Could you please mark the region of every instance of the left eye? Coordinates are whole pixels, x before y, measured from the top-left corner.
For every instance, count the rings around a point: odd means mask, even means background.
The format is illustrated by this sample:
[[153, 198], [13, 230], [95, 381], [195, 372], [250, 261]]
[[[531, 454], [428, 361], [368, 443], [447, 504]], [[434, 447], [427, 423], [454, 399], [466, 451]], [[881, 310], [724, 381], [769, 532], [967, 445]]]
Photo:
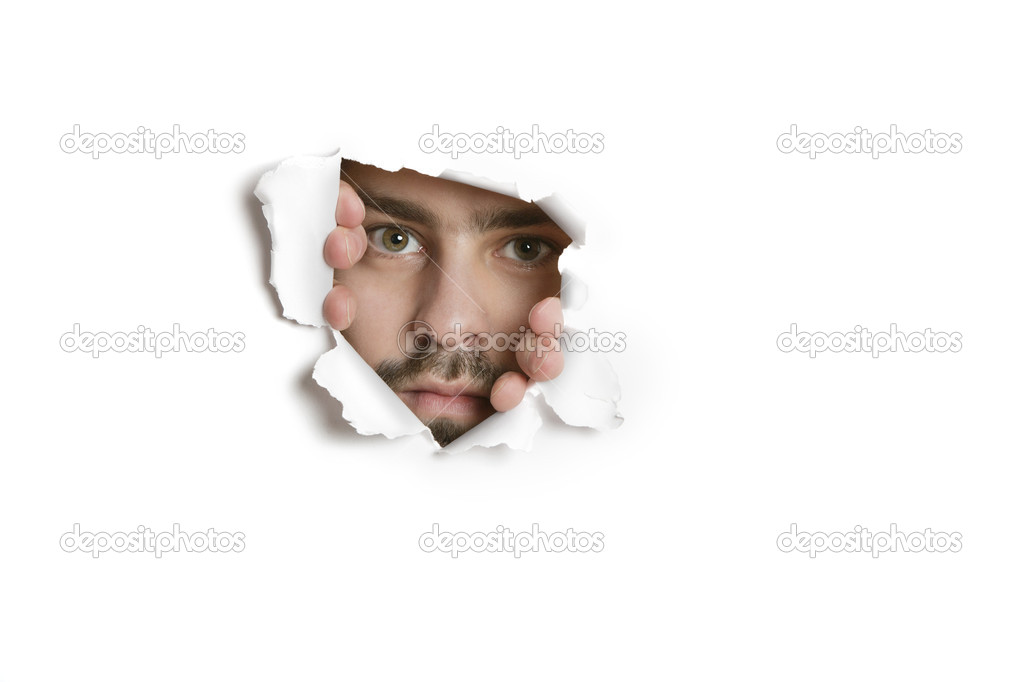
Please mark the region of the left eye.
[[524, 262], [531, 262], [536, 260], [550, 251], [550, 247], [544, 242], [539, 239], [530, 237], [522, 237], [513, 239], [506, 244], [498, 253], [502, 256]]
[[383, 253], [396, 254], [408, 254], [418, 252], [422, 246], [409, 231], [397, 226], [391, 226], [371, 230], [367, 236], [369, 244]]

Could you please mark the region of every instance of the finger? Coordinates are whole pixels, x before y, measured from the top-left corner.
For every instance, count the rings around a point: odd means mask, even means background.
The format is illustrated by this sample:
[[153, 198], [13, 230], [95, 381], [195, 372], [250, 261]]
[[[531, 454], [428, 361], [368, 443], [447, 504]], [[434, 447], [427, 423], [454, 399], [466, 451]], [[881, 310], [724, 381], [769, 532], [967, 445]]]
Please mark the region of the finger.
[[524, 398], [527, 386], [527, 381], [525, 377], [517, 372], [507, 372], [500, 376], [493, 386], [490, 399], [493, 407], [499, 412], [505, 412], [517, 406]]
[[563, 317], [560, 300], [554, 296], [537, 303], [529, 313], [529, 326], [532, 333], [525, 338], [521, 347], [517, 352], [517, 359], [522, 370], [533, 380], [542, 381], [556, 378], [564, 369], [564, 357], [557, 341], [562, 329]]
[[325, 318], [331, 327], [342, 332], [350, 326], [355, 317], [356, 309], [356, 303], [354, 295], [347, 287], [340, 285], [335, 285], [324, 299], [323, 312]]
[[537, 334], [548, 334], [555, 335], [559, 334], [563, 325], [563, 315], [560, 298], [556, 297], [547, 297], [532, 307], [528, 317], [529, 327]]
[[336, 269], [349, 269], [357, 263], [365, 253], [368, 243], [365, 231], [361, 224], [365, 218], [365, 206], [353, 188], [347, 182], [339, 181], [339, 194], [335, 212], [337, 228], [328, 236], [324, 248], [324, 256], [327, 264]]
[[346, 182], [340, 180], [339, 195], [335, 213], [336, 224], [342, 227], [353, 228], [361, 225], [365, 218], [365, 206], [354, 189]]
[[328, 265], [336, 269], [348, 269], [355, 265], [365, 254], [368, 243], [367, 236], [364, 229], [360, 224], [353, 228], [349, 228], [338, 226], [329, 234], [324, 246], [324, 256]]
[[530, 351], [524, 350], [517, 353], [519, 364], [528, 377], [536, 381], [544, 381], [553, 379], [560, 375], [564, 368], [564, 358], [561, 350], [557, 349], [552, 339], [538, 339], [539, 343], [537, 349]]

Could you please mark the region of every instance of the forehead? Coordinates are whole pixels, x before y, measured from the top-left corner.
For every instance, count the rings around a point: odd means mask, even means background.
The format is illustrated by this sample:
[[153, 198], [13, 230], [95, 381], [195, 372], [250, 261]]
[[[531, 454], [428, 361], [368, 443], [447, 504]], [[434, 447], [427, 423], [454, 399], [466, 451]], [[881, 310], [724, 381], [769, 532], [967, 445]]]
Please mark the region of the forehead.
[[398, 171], [389, 171], [345, 159], [342, 164], [342, 172], [341, 179], [347, 181], [371, 196], [377, 193], [438, 204], [450, 204], [453, 208], [460, 205], [469, 206], [491, 205], [518, 208], [534, 205], [513, 197], [449, 180], [425, 175], [410, 169], [402, 169]]
[[512, 228], [540, 227], [555, 234], [559, 243], [571, 241], [536, 204], [495, 192], [448, 180], [424, 175], [412, 170], [387, 171], [376, 167], [345, 160], [342, 164], [341, 179], [352, 185], [364, 203], [368, 214], [383, 214], [394, 220], [403, 220], [444, 230], [452, 228], [480, 233], [499, 227]]

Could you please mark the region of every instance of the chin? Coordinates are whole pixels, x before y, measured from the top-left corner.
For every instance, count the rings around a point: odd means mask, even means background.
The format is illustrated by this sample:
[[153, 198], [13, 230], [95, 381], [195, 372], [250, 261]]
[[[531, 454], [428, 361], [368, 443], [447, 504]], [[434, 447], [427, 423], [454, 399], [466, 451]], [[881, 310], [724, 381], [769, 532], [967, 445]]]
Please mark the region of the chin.
[[482, 421], [474, 421], [470, 423], [458, 422], [444, 418], [438, 418], [427, 424], [433, 437], [441, 447], [445, 447], [452, 442], [476, 426]]

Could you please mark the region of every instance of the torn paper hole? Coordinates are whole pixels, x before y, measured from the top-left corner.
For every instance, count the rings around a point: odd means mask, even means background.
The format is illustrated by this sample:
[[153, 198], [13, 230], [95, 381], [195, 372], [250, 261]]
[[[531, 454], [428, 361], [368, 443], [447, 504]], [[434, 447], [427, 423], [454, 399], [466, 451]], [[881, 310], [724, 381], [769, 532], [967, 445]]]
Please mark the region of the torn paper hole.
[[[332, 332], [336, 345], [316, 362], [313, 378], [341, 403], [342, 415], [360, 434], [415, 438], [449, 452], [502, 445], [527, 451], [549, 411], [540, 409], [544, 401], [565, 424], [604, 430], [620, 426], [618, 379], [604, 354], [595, 349], [565, 351], [563, 374], [551, 381], [530, 383], [522, 403], [507, 412], [494, 413], [489, 401], [490, 387], [502, 373], [519, 370], [513, 353], [500, 337], [525, 330], [531, 305], [558, 290], [564, 311], [578, 310], [587, 300], [587, 286], [563, 264], [585, 241], [584, 225], [556, 194], [542, 197], [521, 196], [515, 184], [448, 170], [434, 177], [404, 168], [396, 172], [342, 159], [340, 153], [325, 157], [294, 157], [262, 176], [256, 188], [272, 237], [271, 280], [287, 318], [311, 326], [327, 326], [322, 306], [336, 275], [323, 256], [324, 242], [334, 229], [340, 178], [358, 190], [368, 211], [364, 224], [371, 243], [365, 256], [350, 270], [338, 271], [338, 281], [354, 293], [358, 307], [354, 323], [344, 333]], [[450, 352], [449, 338], [469, 339], [477, 350], [492, 330], [501, 330], [484, 341], [495, 344], [484, 353]], [[430, 351], [422, 354], [414, 346], [425, 337], [434, 340]], [[540, 226], [532, 226], [528, 214], [542, 208]]]

